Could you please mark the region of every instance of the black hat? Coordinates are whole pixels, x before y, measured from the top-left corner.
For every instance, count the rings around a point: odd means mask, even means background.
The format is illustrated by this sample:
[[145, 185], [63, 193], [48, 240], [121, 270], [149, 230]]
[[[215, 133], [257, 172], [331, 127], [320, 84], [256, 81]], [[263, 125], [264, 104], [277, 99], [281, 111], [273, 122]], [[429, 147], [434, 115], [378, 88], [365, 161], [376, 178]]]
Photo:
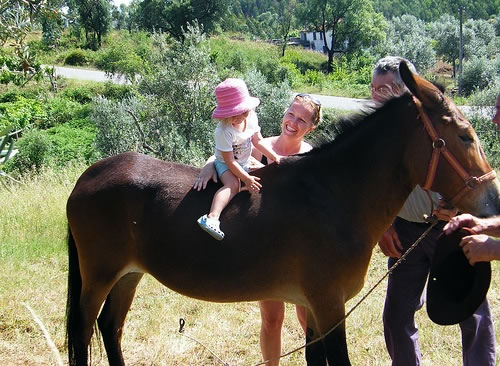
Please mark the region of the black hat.
[[459, 245], [461, 238], [472, 234], [469, 230], [461, 229], [448, 235], [442, 233], [437, 241], [435, 252], [432, 260], [427, 289], [427, 311], [430, 318], [433, 322], [442, 325], [456, 324], [470, 317], [477, 309], [485, 299], [491, 281], [491, 267], [490, 262], [479, 262], [471, 266]]

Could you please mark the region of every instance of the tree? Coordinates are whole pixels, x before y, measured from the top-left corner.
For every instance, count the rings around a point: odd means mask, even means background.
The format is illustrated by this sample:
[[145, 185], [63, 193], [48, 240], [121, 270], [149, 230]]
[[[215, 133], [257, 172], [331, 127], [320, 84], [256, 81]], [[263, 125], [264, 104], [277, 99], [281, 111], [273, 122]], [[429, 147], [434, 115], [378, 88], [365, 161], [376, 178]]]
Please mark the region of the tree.
[[374, 0], [374, 6], [375, 10], [383, 13], [386, 18], [390, 19], [394, 17], [399, 17], [406, 14], [414, 16], [425, 21], [435, 21], [440, 18], [444, 13], [458, 17], [458, 6], [462, 6], [465, 10], [466, 16], [475, 19], [486, 19], [499, 13], [500, 11], [500, 2], [496, 0], [442, 0], [438, 1], [432, 0]]
[[464, 33], [467, 32], [470, 38], [464, 45], [464, 57], [467, 58], [473, 56], [479, 56], [494, 57], [498, 52], [498, 48], [494, 46], [496, 36], [494, 26], [486, 20], [478, 19], [479, 20], [469, 19], [464, 23]]
[[111, 0], [79, 0], [76, 4], [78, 11], [80, 24], [82, 25], [85, 30], [87, 45], [91, 48], [95, 50], [102, 46], [102, 38], [109, 30], [111, 23]]
[[150, 31], [160, 30], [165, 31], [178, 40], [183, 40], [183, 29], [186, 29], [187, 25], [196, 20], [202, 26], [206, 32], [210, 32], [214, 27], [217, 20], [221, 18], [227, 9], [226, 0], [174, 0], [170, 1], [158, 0], [144, 0], [138, 5], [137, 20], [141, 27]]
[[40, 65], [27, 43], [26, 39], [28, 35], [33, 29], [35, 24], [44, 13], [52, 11], [43, 0], [0, 0], [0, 45], [4, 45], [8, 40], [13, 49], [13, 56], [7, 53], [0, 55], [0, 67], [2, 70], [0, 82], [7, 84], [10, 82], [23, 86], [28, 82], [34, 78], [41, 78], [42, 72]]
[[406, 58], [412, 62], [419, 71], [424, 71], [435, 65], [436, 53], [432, 46], [433, 41], [426, 32], [426, 23], [411, 15], [404, 15], [400, 17], [394, 17], [389, 23], [389, 27], [385, 43], [378, 50], [379, 56], [394, 55]]
[[113, 25], [113, 28], [120, 30], [120, 29], [124, 29], [128, 28], [130, 14], [129, 16], [129, 10], [128, 6], [124, 4], [120, 4], [119, 8], [114, 5], [112, 5], [111, 9], [111, 13]]
[[429, 25], [430, 36], [435, 40], [435, 49], [438, 56], [441, 56], [444, 61], [452, 64], [453, 70], [453, 77], [456, 77], [456, 61], [459, 56], [459, 24], [456, 18], [448, 14], [443, 14], [437, 21], [433, 22]]
[[296, 23], [296, 19], [295, 15], [297, 7], [297, 0], [281, 0], [277, 10], [279, 30], [279, 34], [283, 42], [282, 49], [282, 57], [284, 56], [290, 33], [292, 29]]
[[[328, 55], [327, 73], [332, 72], [333, 57], [335, 52], [353, 52], [363, 47], [367, 47], [383, 39], [384, 34], [383, 30], [384, 26], [384, 22], [382, 16], [374, 11], [372, 5], [372, 0], [307, 0], [303, 5], [302, 10], [306, 24], [310, 28], [321, 31], [323, 34], [324, 45]], [[327, 38], [327, 34], [331, 34], [331, 41], [328, 45]]]

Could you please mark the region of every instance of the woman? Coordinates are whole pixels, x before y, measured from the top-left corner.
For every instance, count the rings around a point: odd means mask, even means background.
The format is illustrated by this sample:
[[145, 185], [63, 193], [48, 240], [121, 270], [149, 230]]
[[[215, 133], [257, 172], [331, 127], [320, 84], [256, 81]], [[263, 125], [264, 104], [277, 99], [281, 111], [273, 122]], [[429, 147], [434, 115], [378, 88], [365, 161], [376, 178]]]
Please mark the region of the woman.
[[[306, 152], [311, 150], [312, 146], [304, 141], [304, 137], [314, 130], [321, 120], [321, 103], [307, 94], [298, 94], [294, 99], [283, 116], [280, 135], [264, 138], [261, 143], [279, 156], [287, 156]], [[284, 319], [285, 307], [283, 301], [265, 300], [259, 302], [262, 321], [260, 335], [261, 352], [265, 361], [279, 357], [281, 353], [281, 330]], [[207, 161], [195, 182], [193, 188], [199, 191], [205, 189], [209, 180], [217, 181], [217, 174], [214, 168], [214, 157], [210, 157]], [[306, 309], [301, 306], [296, 306], [297, 317], [305, 333], [306, 327]], [[266, 156], [254, 149], [252, 154], [259, 164], [267, 164]], [[279, 358], [266, 364], [270, 366], [279, 366]]]

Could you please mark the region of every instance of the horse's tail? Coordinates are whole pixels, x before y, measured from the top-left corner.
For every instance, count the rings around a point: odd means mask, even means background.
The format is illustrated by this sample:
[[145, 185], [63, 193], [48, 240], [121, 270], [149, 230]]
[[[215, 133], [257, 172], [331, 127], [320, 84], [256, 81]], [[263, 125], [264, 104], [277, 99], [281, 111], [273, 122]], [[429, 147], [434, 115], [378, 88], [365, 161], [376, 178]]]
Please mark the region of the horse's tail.
[[80, 269], [77, 250], [71, 230], [68, 225], [68, 286], [67, 293], [66, 316], [66, 340], [68, 352], [69, 364], [72, 365], [76, 364], [75, 351], [76, 341], [75, 334], [81, 325], [81, 313], [79, 308], [82, 284]]

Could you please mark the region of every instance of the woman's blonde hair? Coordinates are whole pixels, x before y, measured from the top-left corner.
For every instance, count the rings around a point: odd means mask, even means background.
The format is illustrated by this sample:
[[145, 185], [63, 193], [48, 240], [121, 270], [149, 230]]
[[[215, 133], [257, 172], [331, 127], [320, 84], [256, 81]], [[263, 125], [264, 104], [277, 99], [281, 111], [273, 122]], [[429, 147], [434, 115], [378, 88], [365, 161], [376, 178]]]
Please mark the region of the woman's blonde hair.
[[297, 100], [301, 102], [311, 106], [313, 109], [313, 117], [311, 122], [312, 122], [314, 126], [317, 126], [321, 121], [322, 117], [322, 113], [321, 102], [315, 98], [308, 94], [297, 94], [292, 102], [292, 103]]

